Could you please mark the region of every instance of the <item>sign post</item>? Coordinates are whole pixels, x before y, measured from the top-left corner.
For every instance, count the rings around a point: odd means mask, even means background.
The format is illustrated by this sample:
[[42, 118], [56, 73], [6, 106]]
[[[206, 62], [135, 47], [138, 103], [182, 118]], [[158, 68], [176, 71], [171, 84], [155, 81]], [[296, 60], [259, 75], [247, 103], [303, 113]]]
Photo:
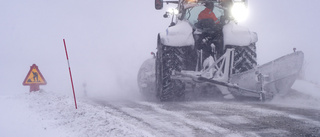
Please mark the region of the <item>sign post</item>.
[[35, 64], [33, 64], [30, 68], [30, 69], [25, 79], [22, 84], [25, 86], [30, 86], [30, 92], [34, 91], [38, 91], [40, 90], [39, 85], [46, 85], [47, 83], [43, 76], [39, 70], [37, 65]]

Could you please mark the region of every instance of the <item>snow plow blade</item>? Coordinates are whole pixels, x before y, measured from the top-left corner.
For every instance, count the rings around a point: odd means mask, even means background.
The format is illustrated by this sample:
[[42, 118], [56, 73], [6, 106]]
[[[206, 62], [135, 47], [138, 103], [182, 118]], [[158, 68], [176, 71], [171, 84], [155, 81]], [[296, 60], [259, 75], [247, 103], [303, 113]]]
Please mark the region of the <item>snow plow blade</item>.
[[171, 78], [183, 81], [187, 85], [192, 85], [187, 87], [195, 87], [194, 84], [209, 84], [216, 87], [223, 93], [228, 92], [235, 97], [249, 97], [258, 98], [263, 101], [266, 100], [270, 100], [277, 94], [288, 91], [294, 83], [297, 78], [299, 74], [303, 64], [304, 56], [303, 52], [299, 51], [279, 58], [275, 60], [242, 73], [235, 74], [231, 74], [231, 75], [228, 81], [222, 81], [217, 78], [211, 78], [202, 77], [200, 72], [188, 71], [174, 72]]
[[275, 60], [260, 66], [258, 66], [256, 70], [251, 70], [241, 73], [233, 75], [231, 75], [230, 80], [231, 83], [236, 83], [241, 87], [243, 87], [249, 89], [255, 89], [257, 86], [251, 83], [257, 83], [257, 79], [256, 72], [259, 71], [259, 73], [264, 75], [266, 77], [265, 79], [264, 90], [266, 91], [273, 92], [273, 94], [275, 94], [288, 91], [294, 83], [298, 76], [302, 67], [304, 59], [304, 55], [302, 51], [298, 51], [293, 53], [292, 53], [279, 58]]

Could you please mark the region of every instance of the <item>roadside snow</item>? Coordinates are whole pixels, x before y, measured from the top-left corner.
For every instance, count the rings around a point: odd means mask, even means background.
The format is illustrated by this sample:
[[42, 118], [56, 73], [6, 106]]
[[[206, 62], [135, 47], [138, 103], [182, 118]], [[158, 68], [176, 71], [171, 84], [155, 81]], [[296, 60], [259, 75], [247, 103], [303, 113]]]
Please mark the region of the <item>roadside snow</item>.
[[23, 95], [18, 96], [0, 96], [0, 107], [1, 111], [0, 122], [0, 136], [3, 137], [24, 137], [22, 136], [31, 137], [52, 137], [63, 136], [67, 137], [68, 136], [72, 136], [72, 134], [68, 134], [62, 129], [57, 127], [51, 126], [50, 125], [50, 121], [45, 120], [41, 118], [40, 114], [35, 112], [31, 109], [32, 106], [24, 99], [23, 99]]
[[78, 109], [76, 110], [74, 106], [73, 98], [65, 96], [61, 96], [46, 92], [34, 92], [32, 93], [28, 93], [16, 96], [0, 96], [0, 108], [2, 112], [0, 119], [0, 137], [26, 136], [57, 137], [57, 136], [64, 137], [85, 137], [89, 136], [102, 137], [108, 136], [117, 137], [129, 136], [133, 137], [154, 136], [147, 132], [135, 128], [135, 126], [128, 123], [121, 118], [106, 113], [104, 107], [91, 105], [89, 101], [79, 99], [78, 104]]

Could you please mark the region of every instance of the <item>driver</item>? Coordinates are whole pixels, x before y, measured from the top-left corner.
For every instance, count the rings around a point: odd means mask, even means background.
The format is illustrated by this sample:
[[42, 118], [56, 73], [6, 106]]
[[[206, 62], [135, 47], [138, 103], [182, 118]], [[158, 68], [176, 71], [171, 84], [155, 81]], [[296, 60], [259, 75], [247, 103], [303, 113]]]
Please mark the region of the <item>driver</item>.
[[214, 13], [213, 11], [214, 7], [214, 6], [213, 2], [206, 2], [205, 5], [206, 8], [202, 11], [200, 13], [198, 16], [198, 21], [202, 20], [203, 19], [211, 19], [216, 23], [214, 24], [218, 24], [220, 23], [218, 19]]
[[[220, 22], [213, 11], [214, 7], [214, 3], [212, 2], [205, 2], [205, 7], [206, 7], [203, 11], [202, 10], [198, 16], [198, 28], [201, 28], [205, 30], [200, 34], [196, 41], [196, 43], [197, 47], [203, 51], [203, 59], [208, 60], [219, 57], [221, 49], [221, 39], [220, 35], [222, 32], [220, 31], [220, 27], [217, 25], [220, 25]], [[211, 55], [214, 58], [210, 58]]]

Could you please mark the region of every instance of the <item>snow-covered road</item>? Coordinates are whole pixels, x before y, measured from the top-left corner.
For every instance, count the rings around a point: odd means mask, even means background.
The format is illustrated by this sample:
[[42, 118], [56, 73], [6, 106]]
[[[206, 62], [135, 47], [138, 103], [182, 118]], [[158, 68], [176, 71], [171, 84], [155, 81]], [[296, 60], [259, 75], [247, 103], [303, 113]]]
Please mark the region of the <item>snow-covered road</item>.
[[[293, 90], [285, 96], [276, 98], [271, 102], [265, 103], [244, 101], [240, 102], [227, 100], [188, 101], [182, 102], [150, 102], [138, 100], [125, 101], [95, 100], [84, 98], [78, 98], [78, 110], [74, 108], [73, 98], [69, 96], [61, 95], [45, 91], [29, 93], [25, 93], [17, 95], [0, 96], [0, 107], [1, 111], [0, 124], [0, 137], [38, 136], [47, 137], [55, 136], [68, 137], [104, 137], [109, 136], [116, 137], [131, 136], [129, 137], [154, 136], [173, 136], [189, 137], [198, 136], [239, 137], [246, 136], [244, 137], [296, 136], [320, 136], [320, 117], [319, 96], [320, 88], [300, 81], [300, 83], [294, 85]], [[308, 91], [303, 93], [295, 90], [299, 90], [303, 89]]]
[[277, 105], [252, 102], [243, 103], [235, 102], [197, 101], [199, 102], [176, 102], [160, 103], [140, 102], [123, 102], [119, 103], [101, 102], [102, 105], [105, 106], [105, 112], [114, 116], [124, 118], [127, 122], [136, 126], [136, 128], [145, 130], [153, 135], [160, 136], [233, 136], [269, 136], [320, 136], [320, 110], [300, 108], [282, 107]]

